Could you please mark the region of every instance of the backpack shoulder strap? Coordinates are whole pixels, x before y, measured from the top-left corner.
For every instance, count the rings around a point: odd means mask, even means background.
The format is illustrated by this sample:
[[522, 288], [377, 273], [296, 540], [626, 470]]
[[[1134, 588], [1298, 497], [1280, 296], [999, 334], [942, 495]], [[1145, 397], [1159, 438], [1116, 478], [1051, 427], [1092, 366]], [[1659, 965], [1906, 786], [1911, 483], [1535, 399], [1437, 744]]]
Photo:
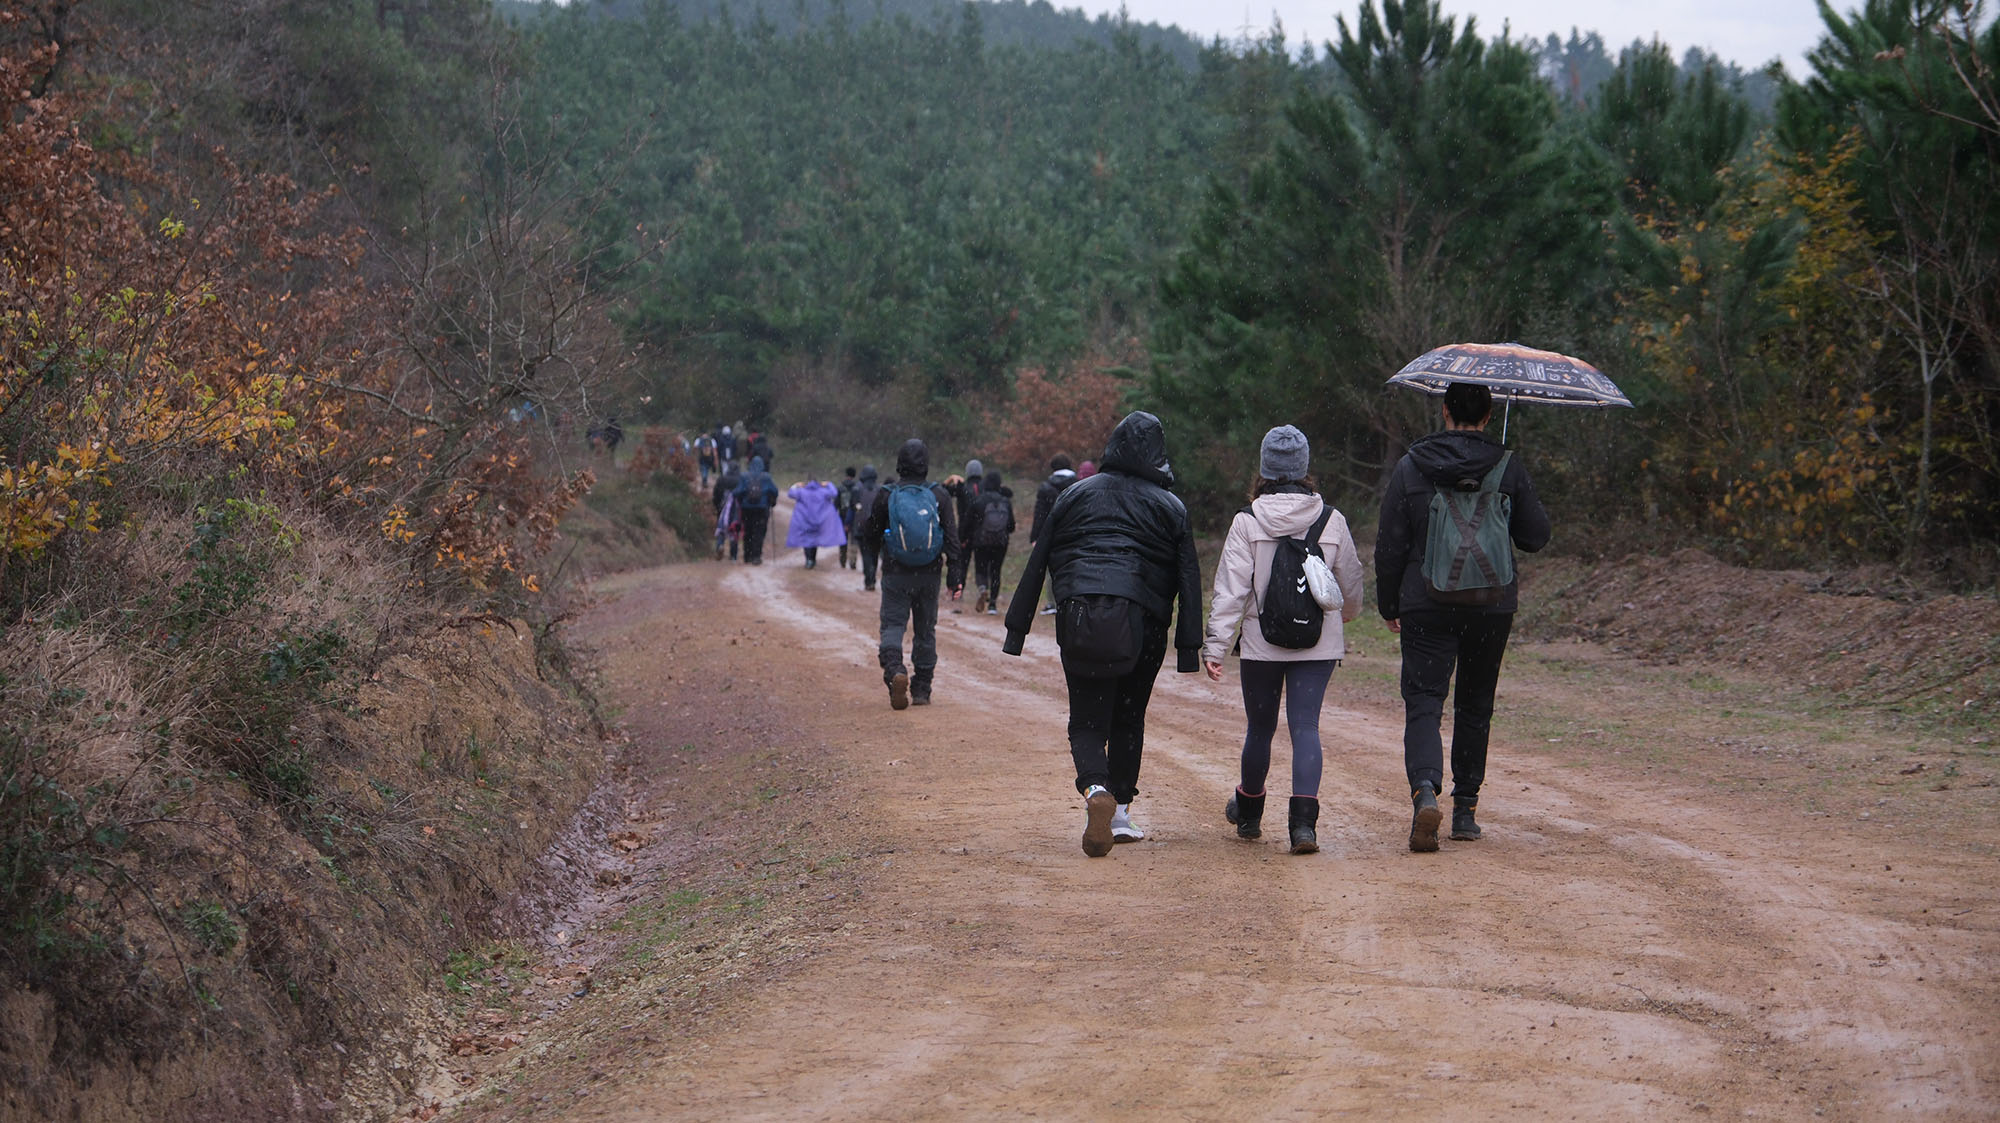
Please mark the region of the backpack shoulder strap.
[[1332, 505], [1322, 500], [1322, 512], [1313, 525], [1306, 539], [1308, 546], [1317, 546], [1334, 511]]
[[1487, 475], [1482, 482], [1481, 491], [1488, 493], [1496, 492], [1500, 489], [1501, 483], [1512, 456], [1512, 450], [1506, 450], [1500, 459]]

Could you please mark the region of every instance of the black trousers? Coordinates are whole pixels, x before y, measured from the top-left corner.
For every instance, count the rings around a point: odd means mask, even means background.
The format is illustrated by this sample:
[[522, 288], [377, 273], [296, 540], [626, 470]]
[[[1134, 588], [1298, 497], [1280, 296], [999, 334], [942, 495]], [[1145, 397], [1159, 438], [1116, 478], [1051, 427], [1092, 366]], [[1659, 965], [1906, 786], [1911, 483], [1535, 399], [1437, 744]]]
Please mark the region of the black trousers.
[[858, 542], [861, 559], [861, 567], [865, 586], [871, 588], [875, 586], [877, 579], [877, 569], [882, 547], [880, 536], [864, 536]]
[[989, 603], [997, 602], [1000, 589], [1001, 572], [1008, 546], [1004, 544], [996, 546], [973, 546], [976, 586], [988, 594]]
[[1456, 610], [1425, 610], [1405, 613], [1401, 619], [1401, 691], [1407, 712], [1404, 739], [1406, 773], [1412, 789], [1426, 779], [1441, 791], [1443, 784], [1442, 711], [1457, 671], [1451, 762], [1454, 800], [1475, 801], [1484, 780], [1495, 693], [1514, 614]]
[[744, 536], [743, 557], [745, 562], [753, 564], [761, 564], [764, 543], [768, 529], [770, 517], [770, 508], [754, 508], [746, 507], [743, 511]]
[[1167, 647], [1169, 624], [1147, 616], [1139, 660], [1131, 671], [1117, 678], [1089, 678], [1065, 671], [1070, 707], [1068, 734], [1077, 776], [1076, 785], [1079, 794], [1098, 784], [1111, 791], [1119, 803], [1130, 803], [1136, 795], [1143, 748], [1146, 710]]

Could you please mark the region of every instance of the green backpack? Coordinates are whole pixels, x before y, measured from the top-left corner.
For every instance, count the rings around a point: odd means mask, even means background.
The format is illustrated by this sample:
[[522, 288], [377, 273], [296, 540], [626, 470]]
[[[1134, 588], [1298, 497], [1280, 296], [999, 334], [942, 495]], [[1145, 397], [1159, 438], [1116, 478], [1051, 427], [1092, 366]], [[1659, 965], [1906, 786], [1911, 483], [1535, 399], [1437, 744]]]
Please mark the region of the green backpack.
[[1510, 530], [1512, 498], [1498, 490], [1512, 454], [1507, 450], [1475, 490], [1460, 490], [1471, 482], [1463, 481], [1459, 487], [1437, 487], [1430, 503], [1422, 572], [1430, 598], [1443, 605], [1488, 606], [1499, 604], [1516, 575]]

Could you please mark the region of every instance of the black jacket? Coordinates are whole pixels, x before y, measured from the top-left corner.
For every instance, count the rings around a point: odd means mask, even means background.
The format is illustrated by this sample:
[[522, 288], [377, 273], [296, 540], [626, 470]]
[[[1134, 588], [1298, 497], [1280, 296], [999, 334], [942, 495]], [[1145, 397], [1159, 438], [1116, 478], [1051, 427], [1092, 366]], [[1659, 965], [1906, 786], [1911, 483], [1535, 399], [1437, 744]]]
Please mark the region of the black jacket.
[[987, 509], [996, 507], [1005, 510], [1005, 539], [992, 545], [1005, 547], [1017, 527], [1013, 506], [1013, 491], [1004, 486], [999, 472], [988, 472], [982, 480], [980, 493], [971, 505], [962, 532], [968, 546], [979, 546], [978, 534], [987, 517]]
[[856, 544], [866, 542], [871, 553], [880, 547], [879, 538], [864, 538], [861, 533], [874, 507], [877, 496], [884, 491], [878, 481], [877, 469], [872, 465], [867, 465], [862, 468], [854, 491], [855, 513], [852, 530]]
[[1030, 543], [1039, 542], [1046, 526], [1047, 516], [1057, 497], [1077, 480], [1076, 474], [1071, 468], [1054, 471], [1038, 488], [1031, 522]]
[[1057, 601], [1079, 596], [1110, 595], [1136, 601], [1157, 621], [1171, 620], [1176, 597], [1180, 603], [1174, 639], [1179, 672], [1197, 671], [1203, 629], [1200, 570], [1186, 507], [1168, 489], [1175, 483], [1166, 455], [1163, 427], [1150, 413], [1134, 412], [1121, 421], [1109, 440], [1099, 472], [1064, 489], [1051, 507], [1043, 536], [1037, 541], [1006, 617], [1005, 653], [1018, 655], [1037, 614], [1045, 575]]
[[[938, 507], [943, 546], [939, 556], [927, 565], [913, 568], [900, 564], [885, 550], [880, 557], [883, 573], [947, 573], [947, 587], [953, 590], [962, 589], [964, 581], [964, 560], [951, 497], [942, 485], [932, 484], [931, 488]], [[928, 449], [922, 440], [913, 438], [904, 443], [897, 456], [898, 485], [926, 484], [928, 475]], [[879, 541], [889, 526], [889, 487], [883, 487], [877, 493], [861, 532]]]
[[[1476, 430], [1445, 430], [1416, 439], [1395, 467], [1384, 493], [1374, 555], [1379, 611], [1384, 619], [1399, 619], [1406, 611], [1435, 610], [1510, 614], [1518, 607], [1518, 581], [1509, 585], [1500, 603], [1485, 607], [1440, 605], [1429, 598], [1422, 573], [1431, 497], [1439, 486], [1453, 486], [1464, 480], [1480, 481], [1499, 461], [1504, 451], [1494, 439]], [[1503, 473], [1500, 490], [1512, 499], [1510, 534], [1515, 546], [1526, 553], [1541, 550], [1551, 537], [1551, 523], [1518, 454]]]
[[732, 494], [738, 489], [742, 479], [741, 474], [733, 467], [719, 476], [712, 490], [711, 499], [714, 510], [719, 514], [722, 508], [725, 496]]

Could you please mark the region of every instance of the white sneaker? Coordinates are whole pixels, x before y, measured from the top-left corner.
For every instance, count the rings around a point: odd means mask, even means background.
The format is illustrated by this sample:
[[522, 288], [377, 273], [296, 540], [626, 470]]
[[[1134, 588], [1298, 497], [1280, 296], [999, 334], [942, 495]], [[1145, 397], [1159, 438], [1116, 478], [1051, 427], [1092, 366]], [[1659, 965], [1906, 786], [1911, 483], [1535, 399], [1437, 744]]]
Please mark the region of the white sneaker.
[[1129, 811], [1129, 804], [1119, 804], [1111, 820], [1111, 831], [1114, 843], [1136, 842], [1145, 839], [1145, 833], [1131, 822]]

